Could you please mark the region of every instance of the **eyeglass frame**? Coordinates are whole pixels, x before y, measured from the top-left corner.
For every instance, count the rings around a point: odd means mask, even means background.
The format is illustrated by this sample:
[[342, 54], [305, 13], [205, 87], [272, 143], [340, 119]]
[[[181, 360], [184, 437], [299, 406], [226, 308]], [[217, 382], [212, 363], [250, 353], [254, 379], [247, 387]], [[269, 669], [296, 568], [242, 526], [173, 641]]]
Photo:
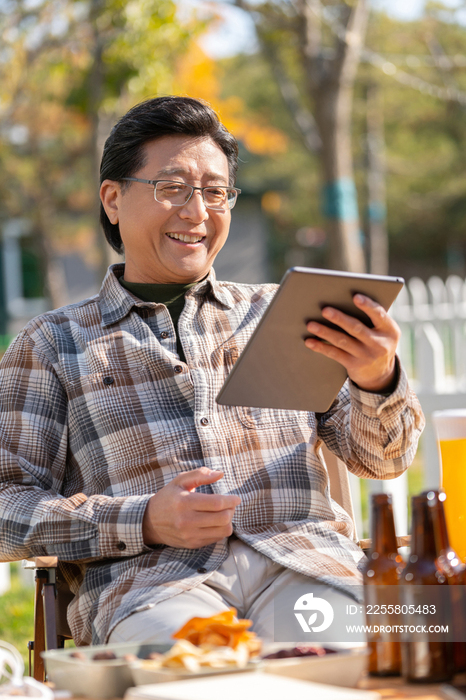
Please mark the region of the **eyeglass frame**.
[[[193, 186], [187, 183], [163, 179], [157, 180], [151, 180], [132, 177], [124, 177], [119, 179], [119, 181], [123, 181], [138, 182], [153, 185], [154, 187], [154, 200], [162, 204], [156, 197], [156, 185], [161, 182], [165, 182], [182, 185], [191, 188], [191, 193], [186, 200], [186, 201], [181, 204], [175, 204], [171, 203], [171, 206], [176, 206], [181, 207], [186, 205], [191, 199], [195, 190], [200, 190], [203, 203], [206, 208], [216, 211], [231, 211], [236, 204], [238, 194], [241, 194], [241, 189], [234, 187], [219, 185], [213, 185], [202, 187]], [[219, 208], [206, 204], [204, 197], [204, 190], [216, 188], [214, 187], [219, 187], [228, 190], [233, 190], [236, 195], [233, 205], [226, 208]], [[228, 196], [227, 198], [227, 205], [228, 203]]]

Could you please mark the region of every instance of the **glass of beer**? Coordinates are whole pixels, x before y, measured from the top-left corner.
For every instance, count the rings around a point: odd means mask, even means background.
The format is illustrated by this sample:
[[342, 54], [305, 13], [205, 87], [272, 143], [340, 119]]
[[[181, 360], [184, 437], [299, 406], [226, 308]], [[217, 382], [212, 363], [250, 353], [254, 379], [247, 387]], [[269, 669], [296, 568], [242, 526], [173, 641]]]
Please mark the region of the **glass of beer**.
[[433, 413], [432, 417], [437, 436], [441, 470], [441, 485], [447, 496], [445, 503], [445, 511], [450, 542], [452, 547], [464, 562], [466, 558], [466, 408], [437, 411]]

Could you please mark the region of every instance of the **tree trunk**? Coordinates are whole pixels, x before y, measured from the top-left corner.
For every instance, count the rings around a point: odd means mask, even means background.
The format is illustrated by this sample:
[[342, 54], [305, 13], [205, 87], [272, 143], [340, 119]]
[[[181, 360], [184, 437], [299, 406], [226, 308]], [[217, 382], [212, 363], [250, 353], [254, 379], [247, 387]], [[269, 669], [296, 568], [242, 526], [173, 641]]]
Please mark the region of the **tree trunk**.
[[[323, 15], [323, 4], [321, 0], [295, 0], [281, 5], [287, 9], [280, 14], [280, 3], [265, 3], [260, 6], [247, 0], [235, 0], [235, 4], [256, 16], [257, 31], [265, 55], [269, 60], [285, 101], [308, 149], [319, 154], [322, 166], [324, 206], [330, 243], [330, 267], [356, 272], [365, 271], [365, 262], [353, 173], [351, 137], [353, 88], [365, 36], [369, 11], [369, 0], [354, 0], [332, 4], [333, 15]], [[303, 118], [303, 111], [294, 91], [277, 65], [278, 51], [272, 51], [265, 34], [270, 34], [270, 42], [274, 41], [274, 31], [282, 28], [286, 23], [297, 38], [306, 82], [306, 90], [311, 102], [316, 125], [319, 133], [315, 133], [314, 125], [309, 118]], [[333, 50], [322, 47], [322, 23], [326, 20], [335, 36]], [[290, 23], [290, 5], [296, 14]]]
[[369, 248], [369, 271], [374, 274], [387, 275], [389, 270], [388, 237], [386, 226], [386, 201], [384, 155], [383, 114], [379, 91], [376, 85], [372, 84], [368, 87], [367, 94], [367, 184], [368, 202], [367, 213]]
[[366, 30], [369, 8], [367, 0], [356, 0], [351, 7], [346, 7], [346, 21], [331, 26], [336, 34], [335, 52], [332, 58], [324, 58], [321, 43], [321, 3], [317, 0], [299, 0], [301, 27], [301, 47], [303, 63], [306, 73], [308, 91], [314, 104], [314, 114], [322, 141], [320, 153], [324, 182], [324, 212], [327, 218], [330, 243], [330, 266], [355, 272], [364, 271], [365, 266], [358, 211], [356, 189], [354, 184], [351, 139], [353, 87]]
[[315, 115], [322, 141], [320, 156], [324, 178], [323, 197], [323, 210], [327, 220], [327, 227], [330, 243], [329, 266], [335, 269], [342, 269], [354, 272], [364, 272], [365, 264], [359, 218], [356, 187], [354, 183], [351, 140], [351, 122], [352, 88], [348, 86], [325, 85], [316, 93]]
[[45, 290], [52, 309], [59, 308], [69, 303], [68, 288], [63, 263], [56, 252], [52, 234], [55, 208], [52, 186], [48, 183], [48, 175], [46, 162], [40, 158], [40, 152], [38, 143], [35, 138], [30, 145], [34, 161], [38, 163], [38, 178], [39, 186], [35, 194], [34, 219], [34, 228], [37, 233], [45, 280]]

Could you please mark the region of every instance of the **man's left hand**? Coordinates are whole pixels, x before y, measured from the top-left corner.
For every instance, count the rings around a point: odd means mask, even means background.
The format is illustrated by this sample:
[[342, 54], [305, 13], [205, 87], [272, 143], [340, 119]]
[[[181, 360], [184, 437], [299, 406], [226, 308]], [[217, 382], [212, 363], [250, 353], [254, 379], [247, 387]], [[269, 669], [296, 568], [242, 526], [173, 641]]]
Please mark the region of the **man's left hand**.
[[400, 328], [380, 304], [361, 294], [356, 294], [353, 299], [355, 305], [369, 316], [374, 328], [369, 328], [360, 321], [332, 307], [325, 307], [322, 311], [322, 317], [343, 329], [346, 333], [331, 329], [317, 322], [311, 322], [307, 324], [308, 331], [320, 339], [309, 338], [304, 341], [307, 347], [340, 363], [346, 368], [349, 378], [362, 389], [373, 392], [385, 392], [394, 381], [396, 371], [395, 354], [400, 335]]

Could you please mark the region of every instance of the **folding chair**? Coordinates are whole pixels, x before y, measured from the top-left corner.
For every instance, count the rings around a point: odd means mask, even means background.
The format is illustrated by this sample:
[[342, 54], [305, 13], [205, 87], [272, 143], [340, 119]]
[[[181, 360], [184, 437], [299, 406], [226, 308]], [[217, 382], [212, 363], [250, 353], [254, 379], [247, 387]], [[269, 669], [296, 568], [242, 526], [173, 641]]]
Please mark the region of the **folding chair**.
[[45, 680], [45, 670], [41, 652], [63, 647], [66, 640], [72, 637], [67, 621], [67, 608], [74, 596], [64, 581], [58, 578], [58, 558], [53, 556], [46, 556], [28, 560], [23, 560], [22, 567], [35, 570], [34, 619], [34, 639], [28, 643], [29, 657], [29, 675], [31, 675], [31, 652], [33, 652], [33, 677], [40, 682]]

